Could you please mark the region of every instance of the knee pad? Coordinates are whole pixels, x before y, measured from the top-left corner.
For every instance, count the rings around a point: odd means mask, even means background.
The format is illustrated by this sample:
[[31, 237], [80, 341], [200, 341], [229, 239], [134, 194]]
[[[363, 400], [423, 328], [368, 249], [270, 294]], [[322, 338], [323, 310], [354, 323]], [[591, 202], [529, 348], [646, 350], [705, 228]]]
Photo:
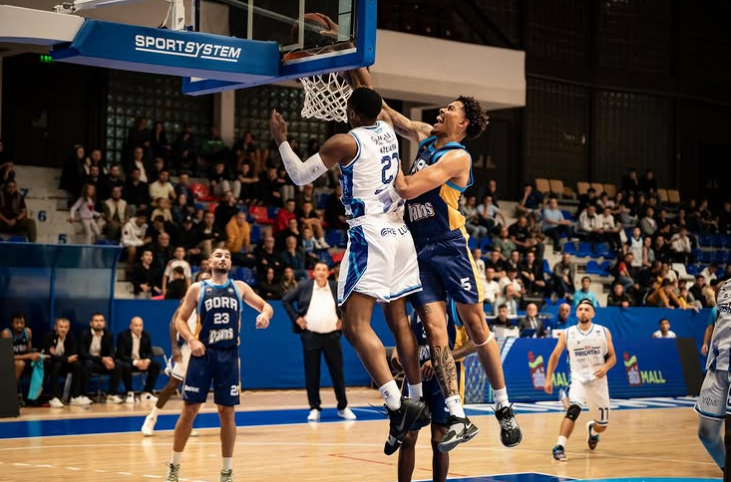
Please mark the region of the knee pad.
[[575, 422], [578, 418], [581, 412], [581, 408], [579, 405], [573, 404], [572, 403], [567, 410], [565, 418]]

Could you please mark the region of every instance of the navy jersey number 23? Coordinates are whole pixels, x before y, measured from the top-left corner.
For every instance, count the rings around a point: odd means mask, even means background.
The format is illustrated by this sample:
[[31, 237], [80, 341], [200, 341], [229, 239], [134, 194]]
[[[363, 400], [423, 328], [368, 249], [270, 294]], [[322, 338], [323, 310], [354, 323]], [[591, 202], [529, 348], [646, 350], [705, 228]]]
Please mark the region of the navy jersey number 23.
[[238, 346], [242, 305], [242, 299], [235, 284], [231, 279], [222, 285], [216, 285], [204, 280], [201, 284], [201, 292], [197, 311], [198, 315], [196, 334], [197, 339], [207, 346], [221, 348]]

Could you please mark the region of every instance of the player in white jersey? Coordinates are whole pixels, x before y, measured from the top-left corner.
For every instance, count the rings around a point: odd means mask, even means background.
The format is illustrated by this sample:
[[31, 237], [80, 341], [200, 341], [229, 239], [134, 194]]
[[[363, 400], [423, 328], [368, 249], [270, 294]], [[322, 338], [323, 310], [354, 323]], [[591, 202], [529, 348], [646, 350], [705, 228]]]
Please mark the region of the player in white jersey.
[[730, 424], [727, 418], [731, 412], [731, 384], [729, 380], [729, 368], [731, 356], [731, 281], [726, 281], [720, 287], [716, 295], [716, 319], [712, 331], [712, 335], [709, 348], [704, 381], [694, 409], [699, 415], [698, 435], [709, 454], [721, 469], [727, 466], [725, 459], [728, 453], [724, 438], [721, 434], [722, 425], [726, 419], [726, 440], [730, 439], [729, 435]]
[[[341, 197], [349, 223], [348, 242], [338, 281], [338, 301], [343, 307], [343, 332], [379, 389], [387, 407], [391, 424], [389, 436], [383, 450], [388, 455], [395, 453], [410, 430], [429, 423], [428, 411], [421, 400], [422, 390], [417, 345], [406, 313], [404, 297], [421, 289], [417, 258], [411, 234], [403, 221], [403, 202], [396, 193], [393, 185], [400, 168], [397, 137], [389, 123], [378, 121], [383, 101], [378, 93], [368, 88], [356, 88], [348, 100], [348, 120], [353, 128], [348, 134], [337, 134], [324, 143], [319, 152], [303, 162], [294, 152], [287, 141], [286, 121], [274, 110], [270, 119], [270, 129], [290, 178], [298, 185], [309, 184], [337, 164], [340, 169]], [[394, 336], [409, 384], [409, 397], [403, 398], [389, 368], [382, 342], [369, 324], [376, 303], [382, 303], [387, 322]]]
[[590, 449], [594, 451], [599, 441], [599, 434], [605, 431], [608, 425], [610, 408], [610, 401], [606, 373], [616, 364], [616, 357], [609, 329], [591, 322], [596, 312], [590, 300], [582, 300], [577, 307], [576, 314], [580, 324], [569, 328], [559, 335], [557, 345], [550, 357], [546, 374], [545, 391], [551, 395], [553, 388], [552, 377], [564, 350], [568, 350], [571, 374], [571, 380], [569, 392], [569, 406], [561, 425], [557, 443], [553, 450], [553, 459], [566, 462], [565, 446], [584, 404], [588, 406], [592, 419], [587, 424], [587, 441]]
[[[172, 395], [176, 393], [180, 385], [184, 381], [190, 356], [190, 347], [178, 333], [175, 324], [178, 313], [177, 308], [172, 317], [169, 327], [172, 355], [168, 362], [168, 366], [165, 371], [169, 377], [169, 381], [160, 393], [156, 403], [152, 410], [145, 419], [141, 431], [145, 437], [149, 437], [153, 435], [154, 430], [158, 415]], [[193, 332], [195, 331], [197, 322], [197, 312], [194, 310], [187, 322], [189, 329]], [[199, 273], [196, 281], [209, 280], [211, 276], [210, 272], [203, 271]], [[198, 436], [198, 432], [194, 430], [190, 435], [194, 437]]]

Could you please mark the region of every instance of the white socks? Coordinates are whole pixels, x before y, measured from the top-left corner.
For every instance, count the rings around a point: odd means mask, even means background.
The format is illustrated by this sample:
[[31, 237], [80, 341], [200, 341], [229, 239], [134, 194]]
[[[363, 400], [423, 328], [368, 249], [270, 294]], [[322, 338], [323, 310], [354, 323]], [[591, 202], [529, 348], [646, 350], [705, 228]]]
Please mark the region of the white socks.
[[154, 406], [150, 415], [154, 418], [158, 418], [157, 417], [159, 413], [160, 409], [157, 408], [157, 406]]
[[567, 441], [567, 437], [563, 436], [559, 436], [558, 438], [557, 445], [558, 445], [565, 448], [566, 446]]
[[172, 451], [172, 456], [170, 462], [173, 465], [180, 465], [181, 460], [183, 453], [184, 452], [178, 452]]
[[505, 406], [509, 405], [509, 401], [508, 396], [507, 389], [506, 387], [493, 391], [494, 396], [494, 400], [496, 404], [496, 410], [498, 410]]
[[232, 470], [232, 457], [224, 457], [222, 458], [223, 462], [223, 471], [227, 471]]
[[388, 408], [393, 411], [398, 410], [401, 406], [401, 393], [397, 384], [395, 380], [392, 380], [379, 387], [379, 391], [385, 402]]
[[423, 387], [421, 382], [413, 385], [408, 383], [408, 397], [413, 400], [418, 401], [423, 397]]
[[456, 395], [449, 397], [445, 400], [447, 408], [451, 415], [461, 418], [465, 418], [465, 413], [463, 407], [461, 403], [461, 399], [459, 395]]

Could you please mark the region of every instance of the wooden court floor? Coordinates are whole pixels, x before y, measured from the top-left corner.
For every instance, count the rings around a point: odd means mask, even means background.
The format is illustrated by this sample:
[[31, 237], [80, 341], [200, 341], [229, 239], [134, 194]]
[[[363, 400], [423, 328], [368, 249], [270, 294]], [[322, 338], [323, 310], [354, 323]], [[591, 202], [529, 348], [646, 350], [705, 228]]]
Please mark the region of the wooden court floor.
[[[559, 413], [521, 414], [519, 420], [524, 432], [524, 441], [518, 448], [506, 449], [499, 443], [497, 421], [491, 416], [472, 417], [482, 431], [476, 439], [451, 451], [450, 478], [529, 472], [582, 479], [637, 476], [715, 478], [721, 475], [696, 437], [697, 418], [691, 408], [614, 410], [609, 428], [594, 453], [586, 447], [584, 422], [588, 419], [585, 411], [580, 418], [576, 431], [567, 448], [569, 461], [563, 464], [553, 461], [550, 454], [563, 415]], [[234, 463], [235, 480], [260, 481], [387, 482], [396, 480], [397, 456], [387, 457], [381, 452], [388, 428], [385, 420], [245, 427], [239, 428]], [[143, 438], [139, 432], [75, 436], [5, 439], [0, 441], [0, 479], [4, 482], [34, 480], [93, 481], [129, 481], [162, 480], [171, 449], [172, 431], [158, 431], [153, 438]], [[203, 429], [200, 437], [190, 439], [183, 460], [180, 480], [216, 482], [220, 468], [218, 429]], [[431, 479], [431, 450], [425, 430], [417, 448], [414, 480]], [[301, 393], [284, 398], [265, 393], [248, 398], [252, 403], [241, 408], [272, 407], [272, 397], [286, 406], [300, 406]], [[118, 416], [146, 413], [148, 407], [100, 406], [93, 407], [95, 412], [116, 411]], [[378, 402], [377, 392], [363, 390], [350, 394], [352, 407]], [[53, 418], [67, 417], [72, 424], [84, 424], [84, 414], [69, 412]], [[37, 409], [36, 413], [24, 410], [24, 417], [46, 418], [49, 409]], [[171, 402], [164, 413], [174, 413], [180, 402]], [[323, 402], [333, 404], [332, 395], [323, 391]]]

